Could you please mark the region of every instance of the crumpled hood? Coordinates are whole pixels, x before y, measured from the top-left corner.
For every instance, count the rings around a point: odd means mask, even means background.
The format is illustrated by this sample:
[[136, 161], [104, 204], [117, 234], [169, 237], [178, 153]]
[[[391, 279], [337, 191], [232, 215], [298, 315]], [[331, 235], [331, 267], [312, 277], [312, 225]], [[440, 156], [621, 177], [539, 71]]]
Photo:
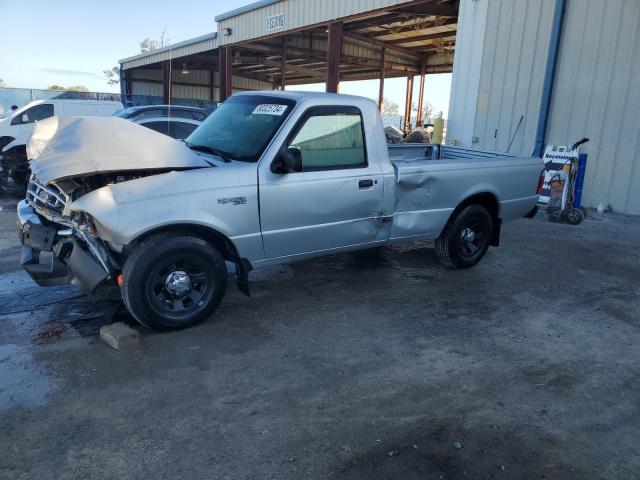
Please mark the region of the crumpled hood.
[[208, 163], [180, 141], [118, 117], [52, 117], [38, 122], [27, 145], [27, 153], [31, 169], [41, 182], [45, 183], [93, 173], [117, 172], [131, 170], [208, 167]]

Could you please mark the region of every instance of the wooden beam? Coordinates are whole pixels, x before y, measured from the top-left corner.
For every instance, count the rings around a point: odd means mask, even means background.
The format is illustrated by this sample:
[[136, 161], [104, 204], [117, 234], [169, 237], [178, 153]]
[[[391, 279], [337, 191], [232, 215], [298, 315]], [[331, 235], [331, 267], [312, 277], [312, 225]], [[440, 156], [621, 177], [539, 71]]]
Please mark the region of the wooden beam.
[[[326, 52], [319, 50], [311, 50], [303, 48], [287, 46], [287, 56], [289, 62], [296, 61], [300, 59], [309, 60], [318, 60], [318, 62], [326, 63]], [[377, 60], [346, 55], [341, 55], [341, 64], [353, 66], [357, 66], [379, 68], [380, 62]], [[386, 61], [387, 69], [392, 69], [405, 72], [412, 71], [419, 74], [420, 69], [419, 64], [415, 63], [409, 64], [410, 63], [392, 62]], [[272, 53], [276, 56], [280, 56], [279, 48], [274, 45], [255, 44], [243, 46], [244, 48], [268, 53]]]
[[215, 101], [215, 70], [212, 64], [209, 69], [210, 79], [209, 85], [210, 93], [210, 101]]
[[[345, 24], [346, 31], [352, 32], [356, 30], [367, 28], [376, 27], [383, 25], [409, 20], [410, 16], [408, 15], [405, 17], [401, 17], [396, 14], [390, 14], [381, 15], [367, 18]], [[414, 15], [410, 17], [416, 17]]]
[[416, 126], [422, 125], [423, 121], [422, 110], [424, 96], [425, 74], [425, 67], [424, 62], [421, 68], [420, 81], [418, 98]]
[[410, 129], [410, 124], [411, 108], [413, 89], [413, 78], [414, 78], [412, 74], [407, 76], [407, 82], [405, 102], [404, 125], [404, 129], [405, 133], [408, 133]]
[[424, 7], [419, 6], [399, 8], [390, 13], [375, 16], [344, 24], [346, 28], [350, 31], [407, 21], [422, 17], [428, 18], [436, 16], [443, 17], [453, 17], [457, 22], [458, 12], [457, 8], [445, 5], [428, 5]]
[[163, 104], [170, 104], [171, 100], [171, 64], [169, 60], [166, 60], [162, 62], [163, 77], [162, 75], [163, 97]]
[[385, 67], [386, 50], [383, 46], [381, 53], [382, 59], [380, 69], [379, 87], [378, 108], [381, 113], [383, 108], [384, 92]]
[[226, 90], [225, 83], [226, 75], [224, 70], [226, 63], [226, 55], [227, 51], [225, 47], [219, 47], [218, 50], [219, 59], [218, 64], [218, 101], [220, 102], [224, 101], [223, 95]]
[[[192, 86], [201, 87], [209, 87], [209, 83], [197, 83], [177, 81], [173, 80], [170, 85]], [[164, 84], [163, 80], [146, 79], [140, 78], [132, 78], [132, 82], [150, 83], [155, 84]]]
[[283, 35], [282, 39], [281, 52], [280, 80], [280, 88], [283, 92], [285, 90], [286, 80], [286, 59], [287, 55], [286, 48], [286, 36]]
[[224, 47], [219, 47], [219, 88], [219, 101], [222, 102], [232, 95], [232, 46], [226, 46]]
[[[239, 67], [238, 70], [242, 69], [244, 75], [249, 78], [253, 75], [260, 74], [274, 76], [279, 76], [281, 65], [279, 61], [267, 60], [261, 60], [261, 63], [258, 64]], [[287, 64], [286, 67], [288, 71], [287, 78], [291, 78], [295, 76], [303, 76], [307, 78], [313, 78], [319, 81], [324, 81], [326, 76], [322, 70], [315, 70], [310, 68]], [[279, 81], [275, 82], [279, 85]]]
[[[286, 66], [286, 70], [303, 75], [323, 80], [325, 80], [325, 76], [324, 72], [308, 68], [287, 63]], [[265, 59], [260, 61], [261, 64], [271, 68], [274, 68], [280, 70], [282, 66], [281, 62]]]
[[132, 93], [132, 72], [129, 68], [129, 70], [125, 70], [125, 94], [127, 95], [131, 95]]
[[407, 49], [378, 40], [374, 38], [352, 33], [350, 32], [346, 32], [342, 35], [346, 38], [350, 39], [367, 44], [376, 46], [381, 47], [385, 47], [389, 50], [397, 52], [406, 56], [415, 59], [420, 60], [423, 58], [420, 55]]
[[400, 39], [395, 39], [383, 40], [387, 43], [395, 45], [417, 42], [421, 42], [430, 40], [434, 40], [443, 38], [456, 37], [456, 30], [451, 30], [449, 31], [441, 32], [416, 36], [402, 38]]
[[338, 92], [339, 84], [339, 69], [342, 52], [343, 26], [343, 22], [332, 22], [328, 27], [327, 67], [326, 86], [326, 91], [336, 93]]

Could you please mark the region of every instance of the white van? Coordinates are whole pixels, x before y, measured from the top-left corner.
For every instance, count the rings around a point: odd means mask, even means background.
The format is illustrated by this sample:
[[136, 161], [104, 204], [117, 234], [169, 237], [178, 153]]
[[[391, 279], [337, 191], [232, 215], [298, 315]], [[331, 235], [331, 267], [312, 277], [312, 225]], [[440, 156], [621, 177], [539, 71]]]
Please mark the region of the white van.
[[39, 100], [33, 101], [0, 119], [0, 164], [1, 168], [0, 177], [0, 190], [9, 193], [21, 193], [24, 189], [28, 180], [28, 167], [26, 155], [26, 144], [32, 133], [35, 122], [54, 116], [110, 116], [115, 112], [123, 108], [122, 103], [117, 101], [84, 100], [66, 99], [53, 99], [51, 100]]

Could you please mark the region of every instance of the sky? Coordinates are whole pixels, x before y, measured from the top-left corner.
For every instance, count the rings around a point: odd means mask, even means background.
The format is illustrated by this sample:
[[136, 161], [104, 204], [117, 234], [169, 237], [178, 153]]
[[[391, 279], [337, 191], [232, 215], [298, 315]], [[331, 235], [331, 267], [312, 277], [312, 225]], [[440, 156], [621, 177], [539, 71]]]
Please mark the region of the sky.
[[[172, 44], [214, 31], [216, 27], [214, 16], [253, 2], [249, 0], [219, 1], [171, 0], [112, 0], [108, 2], [91, 0], [65, 0], [58, 2], [47, 0], [0, 0], [0, 77], [9, 87], [30, 88], [45, 88], [54, 84], [65, 86], [84, 85], [92, 91], [119, 92], [119, 87], [108, 86], [102, 71], [117, 65], [119, 60], [139, 53], [139, 42], [146, 38], [158, 39], [166, 26], [165, 36]], [[425, 97], [434, 107], [435, 112], [443, 111], [446, 119], [448, 109], [451, 74], [427, 75], [425, 87]], [[378, 95], [378, 80], [340, 83], [340, 92], [360, 95], [375, 99]], [[385, 96], [399, 104], [402, 112], [405, 96], [406, 80], [401, 78], [385, 80]], [[299, 87], [295, 89], [324, 90], [323, 84]], [[418, 82], [415, 81], [414, 102], [417, 98]]]

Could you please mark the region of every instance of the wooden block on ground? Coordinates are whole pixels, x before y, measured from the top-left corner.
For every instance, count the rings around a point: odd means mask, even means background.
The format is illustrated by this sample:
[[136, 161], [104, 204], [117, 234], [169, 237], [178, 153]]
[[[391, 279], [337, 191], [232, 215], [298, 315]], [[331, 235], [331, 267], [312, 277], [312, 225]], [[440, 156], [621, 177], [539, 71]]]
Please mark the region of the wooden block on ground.
[[139, 341], [139, 332], [131, 328], [123, 322], [117, 322], [110, 325], [107, 325], [100, 328], [100, 338], [106, 343], [117, 350], [133, 345], [136, 345]]

